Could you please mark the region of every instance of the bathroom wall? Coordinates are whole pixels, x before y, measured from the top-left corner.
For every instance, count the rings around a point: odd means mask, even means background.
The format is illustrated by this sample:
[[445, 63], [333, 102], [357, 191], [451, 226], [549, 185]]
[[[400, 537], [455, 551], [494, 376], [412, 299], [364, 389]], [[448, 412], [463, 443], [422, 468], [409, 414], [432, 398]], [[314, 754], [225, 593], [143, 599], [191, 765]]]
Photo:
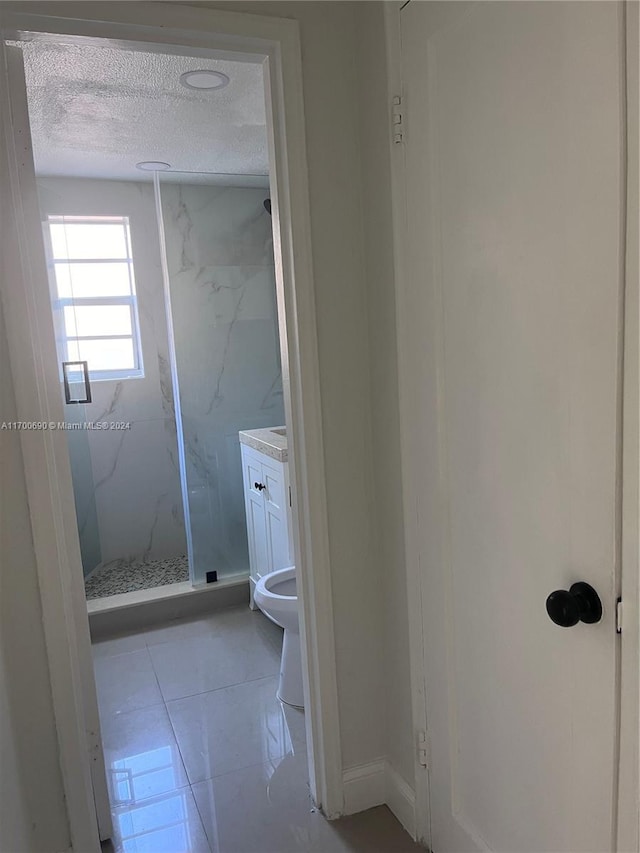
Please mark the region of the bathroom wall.
[[263, 205], [268, 189], [161, 183], [161, 190], [178, 380], [185, 447], [185, 460], [196, 578], [203, 579], [205, 572], [213, 568], [221, 575], [249, 570], [240, 449], [238, 431], [284, 424], [271, 219]]
[[93, 215], [129, 215], [139, 311], [144, 377], [92, 383], [93, 402], [84, 406], [66, 406], [66, 418], [96, 422], [130, 422], [130, 429], [73, 432], [68, 435], [85, 573], [94, 568], [96, 556], [100, 555], [103, 563], [119, 559], [149, 560], [173, 557], [187, 553], [178, 465], [178, 456], [159, 243], [152, 183], [39, 177], [38, 184], [42, 214]]

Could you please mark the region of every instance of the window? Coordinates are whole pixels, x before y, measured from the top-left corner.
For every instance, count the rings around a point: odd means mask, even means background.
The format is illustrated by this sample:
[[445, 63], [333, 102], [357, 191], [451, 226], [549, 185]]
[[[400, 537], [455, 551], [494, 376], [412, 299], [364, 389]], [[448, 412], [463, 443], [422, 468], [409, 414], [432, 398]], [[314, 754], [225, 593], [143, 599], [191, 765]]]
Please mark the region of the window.
[[48, 216], [47, 221], [47, 240], [52, 277], [54, 312], [59, 349], [63, 361], [87, 361], [91, 380], [118, 379], [143, 375], [137, 302], [128, 217], [106, 217]]

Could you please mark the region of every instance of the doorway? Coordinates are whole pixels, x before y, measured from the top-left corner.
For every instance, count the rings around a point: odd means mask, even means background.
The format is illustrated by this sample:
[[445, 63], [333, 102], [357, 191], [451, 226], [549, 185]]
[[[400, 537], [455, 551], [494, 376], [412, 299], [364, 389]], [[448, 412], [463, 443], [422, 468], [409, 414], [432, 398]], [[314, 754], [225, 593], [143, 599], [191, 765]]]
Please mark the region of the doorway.
[[[193, 11], [194, 29], [185, 32], [183, 10], [178, 10], [183, 27], [178, 33], [171, 8], [165, 7], [165, 27], [135, 20], [137, 38], [170, 55], [183, 53], [200, 56], [213, 49], [218, 57], [233, 46], [234, 58], [255, 57], [265, 71], [269, 134], [268, 140], [278, 302], [285, 307], [280, 321], [282, 347], [288, 369], [283, 379], [287, 429], [301, 465], [291, 465], [293, 537], [299, 581], [305, 689], [309, 697], [306, 725], [310, 746], [310, 782], [313, 796], [329, 815], [337, 813], [341, 804], [338, 734], [335, 717], [335, 678], [330, 625], [330, 588], [326, 558], [326, 509], [323, 496], [308, 489], [309, 475], [323, 471], [321, 443], [314, 440], [320, 425], [309, 418], [308, 411], [318, 411], [317, 360], [314, 328], [307, 328], [312, 300], [304, 159], [291, 160], [292, 150], [304, 140], [300, 101], [297, 36], [288, 23], [274, 29], [274, 21]], [[77, 772], [85, 730], [96, 730], [95, 703], [89, 674], [87, 625], [78, 601], [81, 566], [79, 541], [72, 506], [71, 475], [67, 448], [54, 432], [30, 436], [27, 468], [31, 465], [30, 498], [39, 499], [43, 512], [33, 526], [41, 558], [48, 563], [46, 584], [53, 594], [47, 601], [48, 647], [54, 684], [61, 685], [56, 709], [67, 721], [61, 733], [61, 752], [76, 756], [64, 778], [78, 849], [93, 849], [95, 827], [87, 752], [82, 775]], [[8, 253], [9, 277], [23, 282], [27, 290], [9, 286], [5, 295], [10, 323], [15, 321], [11, 347], [22, 413], [40, 411], [45, 422], [64, 422], [60, 409], [58, 372], [53, 359], [54, 343], [50, 304], [48, 319], [44, 311], [49, 296], [44, 264], [35, 261], [38, 216], [32, 163], [21, 158], [18, 166], [10, 153], [5, 174], [11, 188], [19, 236]], [[5, 39], [75, 40], [79, 30], [95, 38], [94, 24], [15, 12], [3, 17]], [[28, 133], [22, 61], [14, 47], [6, 46], [10, 71], [4, 96], [11, 100], [11, 121], [4, 140], [15, 153], [16, 133]], [[29, 366], [19, 358], [24, 342], [32, 341], [35, 316], [49, 359], [33, 351]], [[114, 20], [98, 25], [102, 38], [120, 38], [133, 21], [123, 23], [116, 12]], [[118, 13], [127, 18], [145, 17], [140, 9]], [[77, 685], [75, 699], [63, 688], [70, 680]], [[51, 570], [51, 552], [57, 555], [55, 579]], [[23, 302], [22, 295], [32, 287], [33, 298]], [[64, 593], [70, 594], [74, 609], [71, 614]], [[303, 336], [298, 311], [305, 315]], [[283, 109], [285, 96], [290, 102], [286, 113]], [[33, 377], [39, 377], [39, 396]], [[50, 547], [55, 536], [59, 547]], [[29, 369], [22, 376], [20, 364]]]

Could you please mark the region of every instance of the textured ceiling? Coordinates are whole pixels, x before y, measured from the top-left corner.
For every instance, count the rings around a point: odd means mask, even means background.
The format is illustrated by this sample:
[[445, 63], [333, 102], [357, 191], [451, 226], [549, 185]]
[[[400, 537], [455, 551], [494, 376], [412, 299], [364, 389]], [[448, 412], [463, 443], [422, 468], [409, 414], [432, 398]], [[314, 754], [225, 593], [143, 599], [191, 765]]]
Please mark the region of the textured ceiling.
[[[175, 170], [237, 175], [267, 175], [268, 169], [262, 66], [248, 63], [176, 56], [90, 46], [27, 42], [23, 44], [29, 108], [37, 174], [45, 175], [137, 180], [151, 179], [152, 175], [134, 168], [137, 162], [149, 160], [169, 162]], [[183, 72], [202, 68], [218, 70], [229, 76], [230, 84], [220, 90], [198, 91], [185, 88], [178, 80]], [[266, 181], [246, 179], [242, 182], [263, 185]], [[230, 182], [222, 177], [215, 182]]]

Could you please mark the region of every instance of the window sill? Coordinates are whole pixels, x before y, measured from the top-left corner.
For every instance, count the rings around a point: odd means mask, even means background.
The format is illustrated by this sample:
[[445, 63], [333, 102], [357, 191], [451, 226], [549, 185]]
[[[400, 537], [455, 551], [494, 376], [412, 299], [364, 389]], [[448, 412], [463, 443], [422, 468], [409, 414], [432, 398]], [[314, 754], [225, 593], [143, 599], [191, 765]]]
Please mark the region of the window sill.
[[105, 382], [110, 381], [117, 382], [130, 379], [145, 379], [145, 374], [141, 371], [108, 371], [110, 372], [92, 373], [90, 372], [89, 378], [91, 383], [98, 382]]

